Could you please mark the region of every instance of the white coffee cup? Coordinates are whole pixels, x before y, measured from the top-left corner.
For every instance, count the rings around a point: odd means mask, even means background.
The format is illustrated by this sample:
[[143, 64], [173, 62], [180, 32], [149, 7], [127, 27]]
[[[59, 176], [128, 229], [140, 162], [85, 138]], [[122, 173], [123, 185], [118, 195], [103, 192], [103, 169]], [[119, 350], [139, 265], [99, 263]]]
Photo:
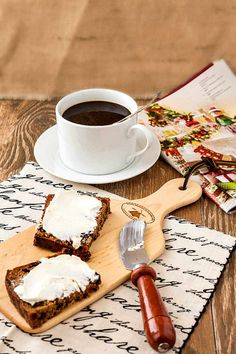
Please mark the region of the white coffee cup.
[[[124, 93], [114, 90], [97, 88], [74, 92], [64, 97], [57, 103], [56, 108], [57, 127], [60, 157], [63, 163], [69, 168], [81, 173], [96, 175], [109, 174], [123, 169], [129, 165], [138, 156], [144, 153], [152, 144], [153, 136], [149, 129], [142, 125], [136, 123], [137, 117], [135, 115], [123, 121], [108, 125], [98, 126], [100, 125], [92, 126], [78, 124], [65, 119], [62, 114], [69, 108], [79, 103], [93, 101], [103, 101], [116, 103], [125, 107], [132, 113], [136, 112], [137, 108], [137, 104], [131, 97]], [[146, 137], [146, 143], [144, 148], [138, 151], [136, 146], [137, 138], [137, 131], [141, 132]]]

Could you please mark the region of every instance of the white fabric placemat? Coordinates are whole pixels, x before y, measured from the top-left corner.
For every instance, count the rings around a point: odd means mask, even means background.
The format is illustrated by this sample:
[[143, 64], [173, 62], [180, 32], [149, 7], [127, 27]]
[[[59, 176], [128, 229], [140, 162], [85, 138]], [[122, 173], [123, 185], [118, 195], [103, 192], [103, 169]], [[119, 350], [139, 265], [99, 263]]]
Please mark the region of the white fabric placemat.
[[[144, 335], [137, 290], [129, 280], [92, 305], [46, 332], [38, 334], [28, 334], [23, 332], [0, 313], [0, 354], [7, 354], [17, 353], [22, 354], [28, 353], [37, 354], [47, 353], [100, 354], [116, 354], [129, 353], [152, 354], [156, 353], [148, 344]], [[219, 278], [235, 245], [235, 241], [233, 237], [169, 215], [165, 220], [163, 227], [166, 240], [166, 252], [152, 264], [158, 275], [156, 282], [162, 296], [175, 325], [177, 337], [176, 347], [168, 353], [179, 353], [189, 335], [192, 331], [212, 294]], [[56, 178], [48, 174], [34, 162], [29, 162], [19, 174], [0, 184], [0, 238], [2, 242], [13, 235], [36, 222], [40, 218], [46, 195], [60, 188], [69, 189], [76, 189], [82, 192], [97, 193], [115, 198], [119, 197], [87, 185], [76, 184]]]

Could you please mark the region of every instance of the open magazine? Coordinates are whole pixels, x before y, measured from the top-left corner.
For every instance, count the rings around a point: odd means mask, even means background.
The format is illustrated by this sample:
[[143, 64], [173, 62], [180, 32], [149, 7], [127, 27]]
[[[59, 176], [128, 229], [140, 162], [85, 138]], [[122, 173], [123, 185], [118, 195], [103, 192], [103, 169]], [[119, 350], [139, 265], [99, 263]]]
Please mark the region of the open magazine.
[[[236, 161], [236, 77], [223, 59], [209, 65], [191, 79], [186, 83], [171, 93], [150, 106], [141, 116], [141, 121], [153, 129], [161, 143], [162, 157], [171, 165], [182, 174], [185, 175], [191, 166], [201, 159], [202, 156], [209, 157], [219, 160]], [[207, 195], [227, 213], [236, 211], [236, 168], [232, 166], [228, 166], [226, 170], [220, 170], [216, 172], [211, 172], [206, 168], [202, 169], [198, 172], [192, 178], [199, 182]]]

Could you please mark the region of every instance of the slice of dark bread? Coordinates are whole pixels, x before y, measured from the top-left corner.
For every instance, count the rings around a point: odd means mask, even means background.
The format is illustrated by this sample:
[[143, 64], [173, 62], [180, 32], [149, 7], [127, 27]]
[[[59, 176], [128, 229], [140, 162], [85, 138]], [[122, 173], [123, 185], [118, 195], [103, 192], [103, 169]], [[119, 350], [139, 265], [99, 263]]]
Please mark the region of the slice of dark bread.
[[[18, 295], [14, 290], [21, 282], [23, 277], [28, 273], [41, 262], [39, 261], [23, 265], [15, 268], [11, 270], [8, 270], [5, 279], [5, 283], [7, 291], [12, 302], [15, 306], [19, 312], [33, 329], [39, 327], [49, 319], [55, 316], [64, 310], [63, 309], [72, 304], [79, 301], [88, 296], [90, 292], [95, 291], [99, 288], [99, 284], [101, 283], [101, 279], [99, 274], [95, 273], [97, 276], [97, 280], [89, 283], [84, 291], [78, 291], [72, 292], [69, 296], [62, 298], [58, 298], [52, 301], [47, 300], [38, 302], [32, 305], [25, 301], [21, 299]], [[62, 254], [60, 253], [48, 258], [55, 257]]]
[[34, 245], [39, 247], [46, 248], [54, 252], [58, 252], [67, 247], [73, 254], [79, 256], [83, 261], [87, 261], [90, 258], [91, 254], [89, 250], [93, 241], [99, 236], [99, 233], [103, 226], [110, 212], [110, 199], [103, 197], [97, 197], [97, 199], [101, 201], [102, 205], [96, 218], [97, 225], [94, 230], [90, 233], [81, 235], [81, 245], [77, 248], [73, 247], [72, 241], [65, 241], [61, 240], [55, 235], [46, 232], [43, 228], [43, 218], [47, 207], [48, 207], [54, 196], [53, 194], [49, 194], [47, 198], [41, 220], [34, 237]]

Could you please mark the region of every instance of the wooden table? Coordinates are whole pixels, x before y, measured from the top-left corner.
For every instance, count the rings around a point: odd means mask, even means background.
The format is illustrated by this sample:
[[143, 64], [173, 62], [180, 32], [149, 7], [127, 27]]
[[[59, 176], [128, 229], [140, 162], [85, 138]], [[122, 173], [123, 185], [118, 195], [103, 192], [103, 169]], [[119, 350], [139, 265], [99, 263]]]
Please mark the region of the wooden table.
[[[0, 140], [0, 179], [4, 180], [21, 169], [28, 160], [34, 160], [33, 149], [35, 143], [40, 134], [55, 123], [55, 116], [54, 111], [57, 100], [47, 101], [25, 100], [0, 100], [0, 117], [1, 121]], [[231, 354], [236, 353], [236, 323], [235, 310], [236, 300], [234, 288], [235, 282], [235, 278], [236, 258], [234, 254], [231, 258], [212, 298], [193, 333], [182, 351], [183, 354]], [[177, 172], [175, 171], [163, 161], [159, 160], [153, 167], [144, 173], [136, 177], [126, 181], [97, 186], [111, 192], [127, 198], [134, 199], [144, 197], [159, 189], [162, 184], [171, 179], [179, 176]], [[232, 235], [236, 235], [235, 221], [236, 219], [235, 215], [227, 215], [204, 195], [199, 201], [194, 204], [176, 211], [174, 214], [200, 224], [228, 233]], [[141, 101], [137, 102], [141, 104], [145, 102], [140, 100]]]

